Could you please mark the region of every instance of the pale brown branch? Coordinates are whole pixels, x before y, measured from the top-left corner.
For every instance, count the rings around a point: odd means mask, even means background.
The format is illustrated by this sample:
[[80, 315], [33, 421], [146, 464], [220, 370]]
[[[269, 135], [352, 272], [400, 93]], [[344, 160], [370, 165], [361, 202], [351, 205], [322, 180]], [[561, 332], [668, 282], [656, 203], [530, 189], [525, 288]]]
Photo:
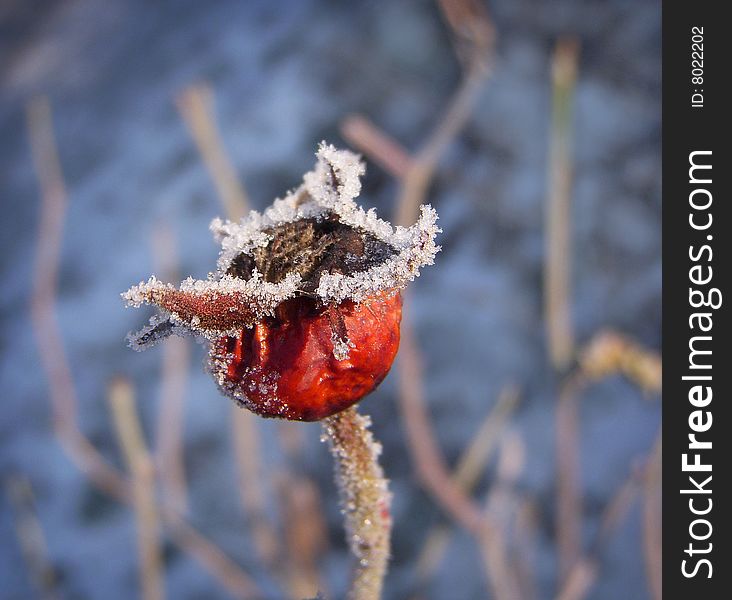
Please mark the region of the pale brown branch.
[[213, 92], [207, 84], [196, 84], [188, 87], [176, 97], [176, 104], [180, 113], [188, 127], [216, 187], [218, 194], [226, 209], [227, 214], [231, 220], [237, 221], [246, 214], [249, 202], [244, 188], [239, 180], [235, 169], [225, 151], [213, 114]]
[[568, 367], [574, 353], [574, 336], [571, 318], [571, 200], [572, 168], [571, 144], [572, 130], [572, 104], [577, 71], [579, 47], [575, 39], [562, 39], [557, 44], [552, 62], [553, 101], [549, 148], [548, 193], [545, 215], [546, 238], [544, 287], [545, 317], [550, 358], [555, 368], [561, 372]]
[[575, 562], [563, 582], [555, 600], [583, 600], [596, 581], [599, 571], [602, 554], [613, 534], [627, 515], [631, 506], [638, 495], [641, 481], [644, 476], [644, 472], [647, 467], [641, 469], [634, 469], [628, 477], [619, 487], [603, 511], [600, 521], [600, 525], [589, 550]]
[[416, 219], [419, 207], [425, 200], [428, 189], [433, 179], [436, 167], [444, 151], [465, 125], [470, 117], [489, 74], [490, 70], [482, 63], [476, 63], [465, 75], [459, 87], [450, 100], [443, 116], [436, 127], [422, 147], [413, 157], [410, 168], [402, 178], [397, 202], [396, 223], [405, 226], [412, 225]]
[[346, 529], [351, 550], [357, 561], [356, 571], [349, 596], [353, 600], [379, 600], [388, 563], [392, 522], [390, 509], [391, 501], [388, 485], [378, 461], [382, 446], [375, 442], [369, 428], [370, 418], [358, 414], [354, 406], [323, 420], [324, 437], [328, 440], [335, 460], [336, 476], [341, 495], [341, 505], [346, 521]]
[[[30, 103], [27, 109], [28, 128], [34, 163], [41, 188], [41, 210], [31, 305], [31, 316], [43, 367], [49, 382], [54, 431], [65, 452], [72, 462], [98, 489], [124, 504], [132, 505], [132, 495], [129, 483], [123, 474], [109, 464], [78, 427], [77, 402], [76, 390], [54, 312], [59, 257], [66, 206], [66, 193], [52, 129], [50, 106], [46, 98], [38, 98]], [[163, 505], [161, 512], [167, 524], [174, 527], [173, 536], [177, 544], [186, 552], [195, 558], [235, 596], [249, 599], [262, 597], [257, 587], [247, 575], [219, 549], [183, 520], [176, 511]]]
[[218, 581], [235, 597], [244, 600], [257, 600], [265, 597], [253, 579], [233, 561], [216, 545], [203, 536], [173, 509], [163, 506], [161, 512], [163, 518], [175, 543], [185, 552], [194, 558]]
[[48, 548], [43, 530], [36, 511], [33, 490], [27, 477], [19, 475], [11, 475], [3, 483], [6, 492], [13, 510], [13, 523], [20, 546], [22, 554], [29, 571], [31, 580], [36, 587], [40, 597], [44, 600], [55, 600], [60, 597], [57, 591], [57, 576], [55, 570], [48, 557]]
[[437, 503], [461, 526], [474, 536], [484, 551], [490, 581], [494, 595], [499, 600], [516, 600], [518, 592], [513, 584], [515, 580], [506, 557], [504, 536], [500, 528], [489, 514], [476, 504], [451, 477], [443, 456], [437, 444], [424, 402], [424, 397], [421, 359], [410, 323], [403, 323], [400, 355], [398, 363], [399, 373], [399, 397], [402, 419], [406, 432], [407, 444], [418, 475], [423, 485]]
[[473, 0], [440, 0], [440, 7], [458, 42], [458, 53], [464, 60], [466, 67], [460, 86], [454, 93], [437, 125], [412, 159], [410, 168], [401, 180], [401, 187], [397, 201], [396, 224], [410, 226], [416, 219], [419, 206], [424, 202], [438, 163], [445, 150], [469, 120], [485, 84], [491, 73], [494, 56], [495, 32], [489, 16], [484, 7]]
[[469, 532], [478, 532], [486, 525], [482, 509], [452, 480], [443, 456], [435, 440], [431, 424], [424, 405], [424, 396], [421, 357], [409, 322], [403, 322], [398, 362], [399, 378], [399, 400], [402, 413], [402, 421], [405, 427], [408, 447], [419, 478], [424, 486], [444, 510], [459, 524]]
[[310, 478], [294, 473], [285, 471], [275, 478], [280, 499], [286, 554], [281, 570], [292, 598], [299, 600], [305, 598], [314, 598], [319, 591], [326, 598], [325, 587], [318, 570], [318, 560], [328, 545], [327, 527], [322, 510], [323, 502], [318, 488]]
[[271, 565], [279, 551], [278, 539], [266, 513], [266, 501], [263, 488], [264, 483], [261, 468], [261, 458], [259, 452], [259, 433], [254, 414], [235, 405], [232, 411], [232, 431], [240, 497], [246, 515], [251, 525], [254, 544], [260, 559], [265, 565]]
[[[156, 436], [156, 453], [160, 483], [168, 502], [182, 514], [188, 510], [187, 487], [184, 458], [184, 442], [183, 438], [184, 410], [188, 372], [190, 361], [190, 341], [180, 336], [171, 336], [162, 349], [162, 368], [159, 407]], [[155, 230], [153, 244], [157, 267], [164, 281], [174, 282], [179, 279], [174, 235], [172, 229], [162, 222]]]
[[457, 55], [463, 62], [468, 64], [478, 61], [486, 61], [492, 58], [492, 49], [495, 42], [495, 29], [483, 2], [479, 0], [438, 0], [438, 5], [445, 21], [452, 31]]
[[406, 176], [412, 165], [412, 161], [407, 152], [397, 141], [375, 126], [372, 122], [362, 115], [348, 115], [341, 124], [340, 128], [343, 138], [357, 150], [363, 153], [395, 178], [402, 178]]
[[[451, 476], [455, 483], [468, 494], [472, 491], [490, 459], [496, 446], [500, 433], [518, 404], [519, 396], [517, 386], [507, 385], [501, 391], [495, 404], [473, 436], [467, 448], [461, 455]], [[451, 533], [451, 528], [439, 524], [431, 530], [427, 537], [417, 562], [417, 569], [420, 579], [425, 580], [436, 568], [444, 555]]]
[[142, 597], [146, 600], [161, 600], [165, 595], [161, 544], [159, 534], [159, 521], [155, 495], [155, 471], [152, 459], [148, 452], [135, 406], [134, 394], [130, 381], [118, 377], [110, 384], [109, 401], [117, 435], [127, 467], [132, 477], [132, 490], [133, 506], [137, 523], [137, 538]]
[[517, 548], [515, 569], [519, 584], [521, 595], [525, 600], [532, 600], [537, 597], [536, 574], [536, 559], [538, 544], [538, 538], [539, 522], [538, 509], [534, 500], [529, 498], [523, 498], [517, 510], [515, 539]]
[[522, 598], [517, 572], [509, 560], [506, 524], [511, 516], [512, 508], [516, 501], [513, 489], [525, 463], [525, 448], [523, 440], [517, 433], [509, 432], [502, 438], [495, 482], [487, 495], [485, 504], [486, 515], [492, 516], [496, 529], [493, 535], [483, 535], [481, 539], [481, 547], [488, 576], [496, 598], [517, 599]]
[[67, 197], [54, 137], [50, 105], [46, 97], [38, 97], [27, 106], [27, 122], [33, 159], [41, 190], [41, 208], [31, 303], [31, 319], [43, 368], [47, 374], [54, 430], [63, 448], [79, 468], [102, 489], [116, 497], [129, 498], [128, 482], [92, 445], [78, 428], [78, 402], [75, 388], [54, 310], [58, 273], [58, 258], [61, 253], [61, 245]]
[[576, 374], [567, 379], [562, 385], [556, 409], [555, 435], [556, 445], [556, 457], [557, 501], [556, 524], [560, 579], [564, 580], [581, 554], [582, 503], [579, 476], [579, 436], [578, 395], [584, 389], [585, 379]]
[[[213, 91], [206, 84], [197, 84], [188, 87], [176, 97], [176, 105], [193, 136], [201, 156], [214, 183], [220, 200], [228, 218], [233, 221], [237, 221], [246, 214], [249, 206], [248, 196], [232, 165], [231, 160], [224, 146], [217, 128], [213, 111]], [[264, 483], [260, 467], [258, 430], [254, 415], [233, 404], [231, 409], [234, 452], [238, 473], [240, 495], [243, 507], [252, 524], [253, 538], [260, 559], [266, 564], [271, 564], [278, 551], [277, 537], [265, 514], [265, 500], [262, 490]]]

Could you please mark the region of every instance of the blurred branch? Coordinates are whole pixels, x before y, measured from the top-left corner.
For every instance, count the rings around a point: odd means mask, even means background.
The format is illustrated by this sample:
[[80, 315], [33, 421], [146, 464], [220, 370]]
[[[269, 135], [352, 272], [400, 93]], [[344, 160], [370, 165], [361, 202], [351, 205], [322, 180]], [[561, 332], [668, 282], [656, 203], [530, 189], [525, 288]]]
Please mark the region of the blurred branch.
[[27, 108], [27, 122], [33, 159], [41, 190], [41, 206], [36, 258], [33, 274], [33, 290], [31, 302], [31, 318], [43, 367], [47, 375], [53, 415], [53, 427], [62, 447], [81, 471], [99, 487], [114, 496], [129, 499], [128, 481], [108, 463], [78, 428], [78, 401], [62, 338], [54, 312], [58, 275], [58, 261], [61, 254], [61, 244], [67, 197], [54, 137], [50, 105], [47, 98], [39, 97], [30, 102]]
[[286, 582], [292, 598], [311, 598], [318, 592], [324, 597], [329, 597], [318, 568], [318, 561], [328, 546], [328, 534], [326, 520], [323, 510], [324, 505], [319, 487], [315, 483], [300, 467], [303, 448], [303, 439], [304, 429], [300, 423], [280, 419], [276, 424], [277, 438], [286, 458], [274, 478], [280, 503], [282, 527], [284, 531], [284, 560], [280, 564], [280, 571]]
[[[34, 268], [34, 285], [31, 303], [31, 316], [43, 367], [49, 383], [54, 430], [65, 452], [77, 468], [99, 489], [122, 503], [132, 505], [132, 495], [129, 484], [124, 475], [108, 463], [78, 428], [77, 399], [76, 391], [54, 312], [59, 257], [66, 206], [66, 193], [55, 143], [48, 100], [42, 97], [31, 102], [27, 108], [27, 120], [32, 153], [41, 189], [41, 210], [36, 262]], [[174, 509], [162, 504], [161, 513], [166, 523], [173, 528], [173, 537], [178, 545], [197, 560], [237, 597], [250, 599], [261, 597], [257, 587], [251, 579], [217, 547], [213, 545], [182, 519]]]
[[32, 582], [38, 590], [39, 598], [46, 600], [55, 600], [60, 597], [57, 592], [57, 575], [48, 558], [48, 551], [46, 541], [40, 521], [36, 512], [35, 503], [32, 487], [27, 477], [18, 475], [11, 475], [4, 482], [4, 487], [13, 509], [13, 521], [23, 557], [28, 568]]
[[233, 596], [242, 600], [253, 600], [260, 599], [265, 597], [254, 580], [233, 561], [216, 545], [203, 536], [177, 513], [174, 509], [163, 506], [161, 513], [173, 539], [177, 545], [189, 555], [193, 557], [230, 592]]
[[461, 61], [469, 68], [472, 63], [482, 63], [486, 66], [491, 59], [495, 42], [495, 29], [484, 4], [478, 0], [438, 0], [438, 5], [445, 21], [452, 32], [456, 53]]
[[509, 560], [507, 534], [507, 524], [512, 518], [512, 509], [517, 502], [513, 490], [522, 470], [525, 460], [525, 445], [519, 434], [509, 431], [501, 440], [499, 456], [495, 480], [488, 493], [485, 504], [486, 515], [491, 515], [500, 535], [483, 536], [482, 548], [486, 569], [492, 583], [496, 598], [522, 598], [517, 571]]
[[569, 572], [556, 597], [557, 600], [580, 600], [584, 599], [597, 578], [602, 554], [612, 535], [627, 515], [632, 504], [637, 496], [644, 469], [634, 469], [626, 480], [619, 487], [607, 505], [600, 519], [600, 525], [589, 551], [575, 562]]
[[549, 192], [546, 211], [545, 316], [550, 357], [555, 368], [562, 373], [569, 365], [574, 351], [574, 337], [571, 319], [571, 193], [572, 167], [571, 148], [572, 126], [572, 107], [579, 52], [579, 45], [575, 39], [564, 38], [557, 43], [552, 61], [553, 104], [550, 134], [548, 182]]
[[[190, 343], [188, 339], [178, 336], [171, 336], [162, 347], [162, 367], [159, 408], [156, 436], [156, 453], [159, 466], [158, 472], [161, 485], [168, 502], [182, 514], [186, 512], [188, 503], [184, 456], [183, 430], [184, 426], [184, 402], [187, 386], [187, 378], [190, 361]], [[176, 282], [179, 278], [174, 236], [173, 232], [167, 224], [161, 223], [156, 227], [153, 237], [153, 246], [158, 270], [165, 281]]]
[[[236, 222], [245, 215], [248, 209], [249, 201], [243, 185], [237, 176], [231, 160], [226, 151], [216, 126], [213, 111], [213, 91], [206, 84], [197, 84], [188, 87], [176, 97], [176, 105], [193, 136], [201, 156], [214, 183], [228, 219]], [[262, 473], [260, 469], [260, 461], [258, 428], [253, 414], [232, 404], [232, 432], [242, 506], [252, 526], [254, 544], [260, 559], [266, 565], [270, 565], [278, 552], [278, 539], [266, 515]]]
[[188, 87], [176, 97], [176, 105], [192, 136], [204, 161], [230, 220], [237, 221], [246, 214], [249, 202], [245, 191], [237, 176], [236, 171], [225, 151], [213, 114], [213, 92], [208, 85], [199, 83]]
[[322, 420], [324, 436], [328, 441], [335, 460], [336, 476], [341, 496], [341, 505], [346, 521], [346, 529], [350, 548], [357, 561], [356, 572], [349, 596], [352, 600], [376, 600], [380, 599], [390, 551], [390, 539], [392, 523], [390, 510], [391, 498], [388, 485], [378, 461], [382, 446], [375, 442], [369, 428], [371, 422], [369, 417], [360, 415], [354, 406]]
[[557, 494], [556, 523], [560, 581], [564, 579], [581, 554], [582, 503], [579, 476], [579, 431], [578, 396], [586, 385], [585, 379], [579, 374], [573, 374], [562, 384], [556, 408], [555, 437], [557, 461], [556, 466]]
[[346, 117], [341, 124], [340, 128], [343, 138], [356, 149], [365, 154], [395, 178], [404, 178], [412, 166], [412, 161], [407, 152], [399, 143], [375, 126], [372, 122], [362, 115], [354, 114]]
[[439, 4], [447, 22], [460, 44], [460, 55], [465, 57], [466, 66], [462, 80], [432, 132], [411, 159], [398, 143], [361, 116], [353, 116], [346, 118], [341, 127], [344, 138], [399, 179], [400, 187], [396, 210], [395, 222], [400, 225], [410, 226], [416, 218], [419, 205], [424, 202], [438, 163], [447, 146], [451, 143], [470, 118], [485, 83], [491, 72], [494, 50], [494, 29], [488, 14], [481, 5], [473, 0], [441, 0]]
[[515, 539], [517, 545], [515, 570], [517, 575], [521, 596], [526, 600], [532, 600], [537, 597], [536, 576], [536, 561], [538, 545], [539, 519], [538, 510], [535, 500], [528, 498], [523, 498], [517, 510]]
[[428, 189], [433, 179], [435, 170], [444, 151], [468, 121], [490, 72], [483, 63], [475, 63], [464, 77], [459, 87], [450, 100], [443, 116], [427, 140], [414, 156], [409, 168], [402, 178], [397, 202], [396, 225], [410, 226], [416, 219], [419, 206], [425, 201]]
[[581, 553], [581, 536], [582, 506], [579, 476], [580, 471], [579, 456], [579, 396], [590, 384], [617, 373], [623, 374], [642, 389], [650, 393], [659, 393], [661, 388], [661, 361], [658, 355], [643, 348], [631, 339], [611, 331], [601, 331], [595, 335], [579, 353], [578, 368], [567, 376], [562, 384], [556, 409], [557, 495], [556, 523], [561, 577], [566, 577]]
[[322, 510], [323, 502], [318, 488], [312, 480], [304, 476], [286, 471], [277, 477], [277, 484], [282, 510], [286, 552], [286, 558], [283, 570], [291, 597], [299, 600], [303, 598], [312, 598], [318, 593], [325, 597], [324, 584], [321, 580], [318, 569], [318, 560], [328, 545], [328, 536], [327, 527]]
[[460, 525], [473, 535], [484, 550], [492, 589], [497, 600], [516, 600], [518, 592], [513, 585], [514, 578], [505, 556], [505, 543], [501, 529], [463, 490], [452, 478], [434, 436], [433, 430], [425, 407], [421, 358], [411, 326], [407, 322], [402, 324], [401, 348], [398, 363], [399, 368], [400, 406], [407, 437], [407, 444], [419, 478], [426, 489], [440, 506]]
[[132, 477], [132, 487], [133, 507], [136, 515], [140, 573], [142, 588], [142, 595], [145, 600], [161, 600], [165, 595], [161, 545], [159, 537], [158, 514], [155, 497], [155, 472], [152, 460], [146, 448], [140, 423], [137, 414], [132, 386], [128, 380], [118, 377], [110, 385], [109, 400], [119, 442], [129, 471]]
[[257, 425], [252, 417], [252, 413], [235, 405], [232, 411], [232, 432], [234, 444], [234, 451], [237, 470], [240, 498], [249, 522], [252, 528], [253, 539], [259, 559], [267, 566], [271, 566], [279, 551], [277, 536], [269, 521], [266, 512], [266, 501], [262, 486], [263, 482]]

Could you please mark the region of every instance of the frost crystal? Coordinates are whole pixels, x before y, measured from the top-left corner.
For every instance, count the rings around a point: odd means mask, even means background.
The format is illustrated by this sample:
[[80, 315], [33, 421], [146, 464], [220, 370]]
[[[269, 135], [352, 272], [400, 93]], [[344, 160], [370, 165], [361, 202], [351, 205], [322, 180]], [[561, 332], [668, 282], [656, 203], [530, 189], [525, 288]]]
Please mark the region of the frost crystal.
[[[359, 303], [381, 292], [397, 291], [418, 276], [420, 267], [431, 264], [440, 248], [435, 244], [437, 214], [430, 206], [422, 206], [417, 223], [410, 228], [394, 227], [377, 217], [374, 210], [365, 211], [354, 202], [361, 189], [360, 177], [364, 172], [364, 166], [357, 155], [320, 143], [315, 169], [306, 174], [300, 187], [274, 202], [264, 213], [252, 211], [238, 223], [214, 219], [210, 228], [222, 248], [217, 264], [217, 271], [204, 280], [186, 279], [178, 288], [161, 282], [154, 277], [133, 287], [122, 295], [130, 307], [153, 303], [164, 313], [152, 319], [149, 325], [129, 338], [134, 349], [143, 349], [174, 333], [191, 332], [212, 340], [252, 327], [266, 317], [273, 317], [281, 303], [296, 297], [310, 298], [320, 306], [334, 306], [348, 300]], [[352, 345], [345, 333], [334, 330], [332, 338], [334, 356], [340, 361], [347, 359]]]

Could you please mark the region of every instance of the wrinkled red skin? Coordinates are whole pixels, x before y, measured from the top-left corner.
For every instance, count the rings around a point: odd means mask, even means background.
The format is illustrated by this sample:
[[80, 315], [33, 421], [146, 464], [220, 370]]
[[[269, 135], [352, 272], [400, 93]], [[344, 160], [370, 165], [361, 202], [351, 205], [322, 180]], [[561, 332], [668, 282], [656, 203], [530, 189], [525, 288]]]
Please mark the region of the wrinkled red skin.
[[349, 300], [337, 306], [352, 344], [348, 358], [339, 361], [333, 356], [332, 319], [324, 309], [316, 309], [313, 301], [302, 298], [287, 301], [277, 309], [277, 317], [265, 319], [253, 328], [243, 329], [238, 337], [222, 337], [212, 348], [212, 364], [223, 371], [223, 390], [254, 412], [263, 416], [305, 421], [319, 420], [348, 408], [373, 390], [386, 376], [393, 362], [399, 346], [402, 299], [400, 293], [380, 294], [357, 305]]

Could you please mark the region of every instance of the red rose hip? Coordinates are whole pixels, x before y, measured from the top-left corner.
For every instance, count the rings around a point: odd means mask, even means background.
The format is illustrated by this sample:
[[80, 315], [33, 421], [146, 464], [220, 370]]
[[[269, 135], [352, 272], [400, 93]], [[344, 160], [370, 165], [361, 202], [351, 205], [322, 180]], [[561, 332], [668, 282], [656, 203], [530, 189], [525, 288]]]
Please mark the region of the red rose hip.
[[264, 319], [252, 328], [243, 328], [238, 336], [220, 338], [212, 347], [211, 366], [221, 388], [247, 408], [263, 416], [309, 421], [318, 420], [347, 408], [372, 391], [388, 373], [398, 349], [401, 317], [401, 296], [397, 293], [385, 293], [357, 304], [347, 300], [337, 308], [350, 343], [347, 357], [340, 360], [335, 356], [331, 317], [326, 310], [318, 310], [309, 299], [288, 300], [276, 317]]
[[210, 225], [222, 247], [216, 272], [206, 280], [187, 279], [177, 288], [153, 278], [130, 289], [123, 296], [129, 305], [155, 304], [162, 311], [147, 327], [129, 337], [133, 348], [145, 349], [168, 335], [189, 333], [206, 338], [210, 343], [208, 367], [221, 391], [243, 406], [262, 416], [308, 421], [319, 420], [351, 406], [373, 390], [386, 377], [398, 349], [402, 302], [400, 290], [418, 275], [420, 267], [431, 264], [439, 247], [435, 245], [437, 214], [428, 206], [422, 206], [418, 222], [410, 228], [394, 227], [354, 204], [363, 167], [355, 155], [321, 144], [315, 170], [305, 175], [303, 184], [261, 214], [253, 211], [239, 223], [215, 221]]

